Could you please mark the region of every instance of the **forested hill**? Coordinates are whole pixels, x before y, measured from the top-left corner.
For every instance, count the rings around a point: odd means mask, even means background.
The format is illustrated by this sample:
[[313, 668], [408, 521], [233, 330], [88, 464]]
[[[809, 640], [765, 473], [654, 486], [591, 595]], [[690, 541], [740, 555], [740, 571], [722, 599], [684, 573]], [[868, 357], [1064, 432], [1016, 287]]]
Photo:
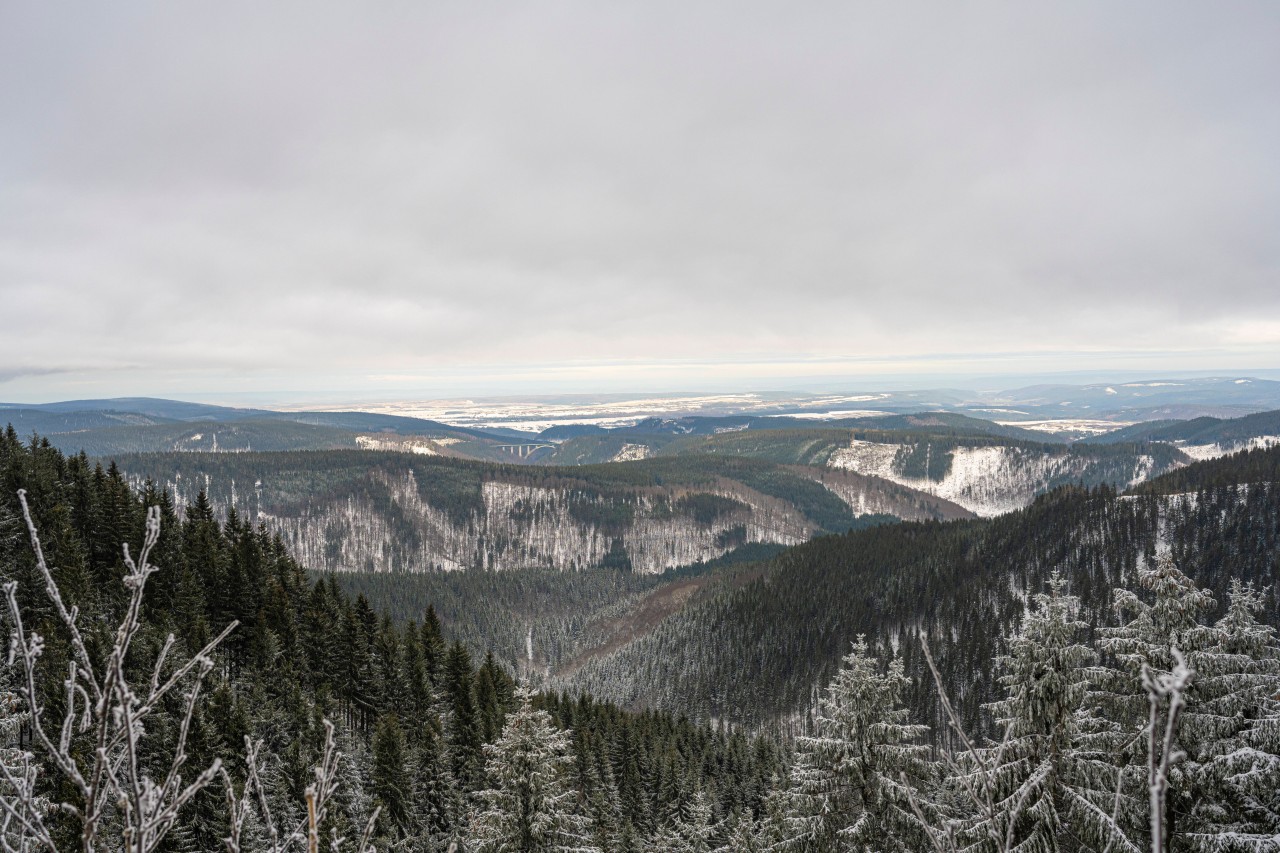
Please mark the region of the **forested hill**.
[[[529, 695], [490, 656], [477, 668], [462, 643], [447, 644], [433, 611], [397, 623], [328, 579], [312, 583], [278, 538], [232, 511], [222, 523], [204, 499], [181, 511], [154, 485], [134, 492], [121, 473], [39, 443], [24, 444], [11, 429], [0, 436], [0, 568], [16, 588], [25, 635], [18, 665], [33, 668], [37, 695], [23, 699], [8, 667], [0, 671], [0, 758], [7, 772], [35, 748], [35, 782], [9, 774], [0, 790], [7, 813], [37, 821], [52, 834], [46, 849], [80, 849], [83, 789], [66, 783], [67, 767], [92, 763], [100, 736], [145, 707], [120, 689], [68, 716], [64, 740], [31, 738], [31, 707], [61, 716], [73, 636], [83, 635], [72, 676], [120, 660], [119, 674], [144, 690], [167, 631], [180, 639], [159, 677], [177, 668], [222, 625], [239, 624], [199, 671], [206, 680], [187, 727], [178, 690], [145, 709], [146, 725], [127, 727], [142, 748], [115, 750], [110, 803], [140, 803], [143, 780], [224, 759], [229, 774], [202, 776], [156, 853], [270, 851], [265, 822], [254, 816], [236, 846], [222, 844], [233, 826], [221, 804], [247, 790], [242, 742], [259, 738], [262, 798], [245, 806], [295, 821], [324, 739], [322, 718], [334, 720], [343, 756], [327, 778], [339, 785], [319, 834], [355, 835], [373, 807], [377, 849], [438, 852], [516, 850], [533, 826], [551, 840], [541, 846], [593, 853], [837, 850], [852, 836], [863, 853], [912, 853], [951, 837], [980, 850], [994, 823], [1015, 849], [1141, 850], [1149, 832], [1147, 698], [1138, 673], [1155, 666], [1160, 683], [1188, 704], [1180, 730], [1167, 711], [1176, 774], [1166, 794], [1171, 850], [1268, 850], [1280, 828], [1280, 645], [1254, 612], [1275, 623], [1280, 518], [1272, 452], [1189, 471], [1206, 487], [1188, 492], [1173, 478], [1132, 496], [1075, 487], [1055, 490], [1024, 511], [990, 521], [913, 522], [817, 539], [737, 577], [651, 631], [561, 673], [576, 694]], [[964, 729], [1000, 743], [939, 761], [949, 743], [916, 639], [929, 636]], [[65, 630], [49, 600], [13, 496], [25, 490], [76, 631]], [[149, 506], [161, 521], [154, 576], [125, 571], [120, 541], [138, 547]], [[794, 754], [726, 722], [791, 723]], [[94, 813], [102, 849], [122, 849], [124, 808]], [[112, 652], [122, 611], [143, 615], [129, 654]], [[584, 685], [631, 702], [681, 709], [635, 712], [580, 692]], [[129, 606], [126, 581], [148, 592], [139, 611]], [[11, 849], [28, 849], [11, 823], [0, 834]], [[1192, 669], [1177, 666], [1169, 644], [1186, 651]], [[1217, 484], [1227, 470], [1258, 481]], [[1053, 811], [1065, 797], [1088, 807]], [[1008, 805], [992, 815], [986, 795]]]
[[906, 523], [822, 538], [784, 552], [756, 579], [687, 608], [627, 645], [563, 675], [565, 683], [621, 703], [676, 708], [701, 716], [763, 724], [802, 718], [856, 636], [865, 633], [877, 647], [899, 651], [911, 676], [910, 703], [920, 718], [935, 723], [932, 693], [920, 653], [919, 635], [930, 638], [952, 696], [960, 696], [967, 721], [979, 724], [979, 705], [998, 693], [992, 669], [984, 663], [1004, 650], [1002, 638], [1020, 621], [1028, 595], [1043, 589], [1051, 571], [1062, 571], [1081, 602], [1090, 633], [1110, 622], [1113, 587], [1133, 585], [1138, 567], [1149, 564], [1159, 549], [1168, 548], [1182, 569], [1223, 599], [1232, 578], [1265, 586], [1263, 619], [1280, 623], [1276, 588], [1280, 575], [1280, 489], [1275, 486], [1280, 447], [1197, 464], [1155, 481], [1135, 495], [1123, 495], [1110, 488], [1063, 487], [1037, 499], [1029, 508], [988, 521]]
[[715, 558], [747, 543], [797, 544], [821, 532], [836, 532], [893, 518], [957, 518], [971, 515], [954, 504], [875, 477], [755, 459], [694, 456], [564, 468], [505, 465], [432, 456], [366, 451], [219, 454], [183, 453], [117, 456], [119, 467], [138, 484], [149, 478], [188, 502], [203, 490], [220, 513], [230, 507], [281, 536], [295, 557], [313, 569], [343, 571], [419, 571], [478, 568], [500, 570], [541, 567], [562, 570], [621, 568], [652, 572]]
[[1280, 483], [1280, 445], [1243, 451], [1208, 462], [1194, 465], [1168, 473], [1134, 489], [1137, 494], [1160, 494], [1169, 495], [1212, 487], [1226, 487], [1243, 484]]
[[[1098, 444], [1069, 444], [1049, 436], [938, 412], [918, 415], [860, 419], [837, 429], [837, 424], [801, 424], [781, 418], [768, 429], [757, 426], [708, 434], [649, 431], [637, 432], [621, 429], [569, 439], [542, 458], [576, 464], [625, 459], [706, 455], [724, 458], [749, 458], [874, 476], [957, 504], [978, 515], [992, 516], [1026, 506], [1039, 494], [1061, 485], [1128, 487], [1192, 461], [1192, 457], [1171, 442], [1133, 441]], [[1203, 456], [1220, 455], [1207, 447], [1197, 449]], [[992, 429], [979, 429], [970, 424], [982, 422]]]
[[[157, 489], [132, 490], [119, 472], [68, 456], [43, 442], [24, 443], [12, 429], [0, 433], [0, 575], [16, 584], [26, 630], [44, 637], [40, 664], [41, 704], [59, 715], [70, 646], [38, 573], [16, 494], [23, 488], [63, 599], [79, 611], [78, 624], [88, 648], [104, 659], [127, 601], [121, 543], [138, 553], [147, 507], [160, 507], [161, 534], [152, 559], [161, 569], [148, 580], [142, 624], [128, 674], [136, 685], [151, 680], [149, 664], [170, 631], [178, 638], [166, 674], [233, 621], [240, 623], [218, 649], [187, 741], [187, 767], [204, 768], [218, 756], [227, 762], [235, 786], [244, 783], [243, 738], [262, 739], [268, 797], [277, 815], [297, 817], [323, 741], [321, 717], [335, 721], [342, 752], [339, 797], [322, 832], [358, 837], [366, 813], [379, 806], [378, 849], [444, 850], [451, 840], [465, 840], [477, 792], [488, 784], [484, 746], [500, 737], [506, 717], [518, 707], [511, 677], [490, 658], [476, 666], [464, 645], [448, 642], [430, 611], [401, 624], [373, 611], [362, 597], [349, 597], [332, 581], [313, 582], [278, 539], [234, 513], [222, 524], [205, 501], [181, 508]], [[590, 699], [548, 695], [535, 700], [559, 727], [572, 727], [564, 784], [591, 819], [598, 848], [636, 851], [697, 792], [717, 815], [760, 811], [769, 781], [782, 767], [773, 743], [659, 713], [631, 714]], [[227, 849], [226, 792], [217, 780], [180, 811], [177, 825], [159, 848], [162, 853], [191, 853]], [[148, 716], [142, 758], [151, 776], [162, 779], [182, 718], [184, 700], [176, 696]], [[13, 673], [6, 664], [0, 671], [0, 757], [9, 769], [11, 738], [25, 731], [11, 704]], [[80, 849], [76, 821], [54, 813], [49, 818], [60, 850]], [[40, 796], [73, 797], [52, 765], [41, 767]], [[0, 836], [15, 843], [16, 830], [6, 821]], [[257, 829], [258, 845], [244, 850], [269, 850]]]

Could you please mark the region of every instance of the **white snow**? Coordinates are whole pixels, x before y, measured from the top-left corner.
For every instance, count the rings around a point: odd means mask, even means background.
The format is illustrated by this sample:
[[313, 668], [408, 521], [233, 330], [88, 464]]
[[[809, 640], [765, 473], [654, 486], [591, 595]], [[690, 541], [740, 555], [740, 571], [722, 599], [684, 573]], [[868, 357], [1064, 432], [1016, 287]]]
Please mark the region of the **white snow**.
[[1246, 440], [1225, 444], [1217, 443], [1197, 445], [1189, 445], [1174, 442], [1176, 446], [1195, 461], [1202, 461], [1216, 458], [1245, 450], [1266, 449], [1280, 444], [1280, 436], [1255, 436]]
[[1121, 422], [1098, 419], [1076, 418], [1064, 418], [1060, 419], [1051, 419], [1024, 421], [1004, 420], [996, 421], [999, 425], [1013, 426], [1025, 429], [1050, 433], [1089, 435], [1105, 434], [1130, 425], [1133, 422]]
[[846, 418], [853, 418], [883, 416], [888, 413], [883, 411], [860, 409], [844, 409], [821, 412], [810, 412], [790, 414], [785, 416], [800, 419], [813, 419], [820, 420]]
[[610, 461], [617, 462], [644, 460], [652, 454], [651, 448], [647, 445], [641, 444], [626, 443], [619, 452], [612, 457]]
[[[880, 477], [954, 502], [981, 516], [989, 517], [1013, 511], [1026, 506], [1055, 479], [1082, 474], [1091, 463], [1084, 457], [1004, 446], [958, 447], [953, 450], [951, 469], [941, 481], [905, 476], [895, 469], [894, 462], [902, 445], [872, 442], [853, 439], [849, 446], [834, 452], [828, 463], [831, 467], [842, 468]], [[1147, 477], [1154, 462], [1148, 456], [1136, 460], [1132, 478]]]
[[438, 450], [433, 446], [433, 442], [423, 439], [419, 439], [395, 437], [377, 438], [372, 436], [357, 436], [356, 443], [360, 448], [370, 450], [398, 452], [407, 452], [422, 455], [438, 455]]

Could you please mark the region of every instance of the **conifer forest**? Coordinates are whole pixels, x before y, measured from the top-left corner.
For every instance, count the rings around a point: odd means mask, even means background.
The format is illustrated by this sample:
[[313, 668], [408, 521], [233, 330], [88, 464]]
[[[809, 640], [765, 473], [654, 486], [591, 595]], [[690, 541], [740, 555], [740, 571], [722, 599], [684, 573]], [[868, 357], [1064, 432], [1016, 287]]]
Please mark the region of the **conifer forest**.
[[[5, 850], [248, 851], [321, 850], [488, 851], [1263, 851], [1280, 849], [1280, 660], [1275, 582], [1280, 563], [1280, 450], [1255, 450], [1187, 467], [1131, 490], [1060, 486], [1021, 511], [989, 520], [892, 522], [653, 577], [609, 565], [548, 578], [541, 569], [396, 576], [310, 572], [264, 524], [214, 506], [202, 490], [185, 506], [151, 480], [135, 485], [116, 464], [65, 453], [10, 429], [0, 439], [0, 544], [10, 650], [3, 673], [3, 844]], [[577, 622], [561, 631], [562, 655], [537, 659], [494, 625], [525, 621], [512, 602], [572, 598], [578, 610], [644, 600], [666, 584], [693, 584], [691, 600], [633, 635], [591, 647]], [[462, 618], [468, 606], [499, 609], [492, 618]], [[556, 619], [537, 626], [539, 644]]]

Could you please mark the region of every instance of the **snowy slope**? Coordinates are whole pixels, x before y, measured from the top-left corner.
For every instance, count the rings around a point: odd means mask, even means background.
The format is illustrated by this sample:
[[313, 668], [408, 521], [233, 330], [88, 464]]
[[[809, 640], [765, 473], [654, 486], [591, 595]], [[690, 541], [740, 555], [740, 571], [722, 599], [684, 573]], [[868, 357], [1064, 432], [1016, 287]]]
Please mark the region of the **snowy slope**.
[[[853, 439], [848, 446], [833, 452], [828, 463], [832, 467], [875, 476], [951, 501], [981, 516], [990, 517], [1021, 508], [1052, 486], [1065, 482], [1098, 480], [1100, 464], [1087, 456], [1006, 445], [950, 447], [950, 466], [940, 479], [908, 475], [903, 471], [902, 455], [911, 445], [875, 442]], [[1125, 486], [1145, 480], [1157, 472], [1151, 456], [1135, 455], [1117, 473], [1115, 461], [1108, 465], [1109, 479]]]
[[1280, 444], [1280, 436], [1274, 435], [1252, 437], [1244, 440], [1219, 442], [1204, 444], [1189, 444], [1175, 441], [1175, 446], [1189, 457], [1196, 461], [1203, 461], [1247, 450], [1266, 449]]

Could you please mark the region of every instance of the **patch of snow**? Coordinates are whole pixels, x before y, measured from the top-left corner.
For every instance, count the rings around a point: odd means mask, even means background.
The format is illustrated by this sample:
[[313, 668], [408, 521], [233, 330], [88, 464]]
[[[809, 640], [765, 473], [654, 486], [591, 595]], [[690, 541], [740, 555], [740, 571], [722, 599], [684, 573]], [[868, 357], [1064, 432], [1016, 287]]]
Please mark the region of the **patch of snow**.
[[1245, 440], [1225, 444], [1218, 443], [1195, 445], [1189, 445], [1175, 442], [1175, 446], [1194, 461], [1204, 461], [1247, 450], [1266, 449], [1280, 445], [1280, 436], [1255, 436]]
[[1114, 388], [1109, 386], [1105, 388], [1105, 393], [1112, 395], [1119, 394]]
[[883, 411], [856, 409], [845, 409], [822, 412], [810, 412], [789, 414], [784, 416], [799, 419], [813, 419], [822, 420], [829, 419], [850, 418], [882, 416], [889, 413]]
[[1000, 420], [995, 422], [1001, 425], [1018, 427], [1030, 430], [1051, 433], [1089, 435], [1098, 435], [1108, 433], [1123, 427], [1130, 426], [1133, 422], [1118, 422], [1099, 419], [1071, 418], [1025, 421]]
[[639, 444], [626, 443], [619, 452], [612, 457], [610, 461], [616, 462], [633, 461], [643, 460], [650, 457], [652, 452], [651, 448], [647, 445]]
[[423, 439], [403, 438], [380, 438], [362, 435], [356, 437], [357, 446], [363, 449], [379, 451], [406, 452], [422, 455], [438, 455], [438, 451], [431, 442]]
[[1129, 487], [1133, 487], [1138, 485], [1151, 477], [1155, 464], [1154, 457], [1144, 454], [1139, 456], [1134, 470], [1134, 474], [1129, 483]]
[[[1006, 446], [957, 447], [952, 450], [952, 465], [946, 476], [940, 481], [906, 476], [899, 472], [894, 464], [902, 445], [853, 439], [849, 445], [832, 453], [827, 465], [886, 479], [958, 504], [981, 516], [991, 517], [1023, 508], [1052, 482], [1082, 475], [1092, 462], [1086, 457]], [[1136, 461], [1132, 478], [1146, 477], [1155, 461], [1145, 456]]]

